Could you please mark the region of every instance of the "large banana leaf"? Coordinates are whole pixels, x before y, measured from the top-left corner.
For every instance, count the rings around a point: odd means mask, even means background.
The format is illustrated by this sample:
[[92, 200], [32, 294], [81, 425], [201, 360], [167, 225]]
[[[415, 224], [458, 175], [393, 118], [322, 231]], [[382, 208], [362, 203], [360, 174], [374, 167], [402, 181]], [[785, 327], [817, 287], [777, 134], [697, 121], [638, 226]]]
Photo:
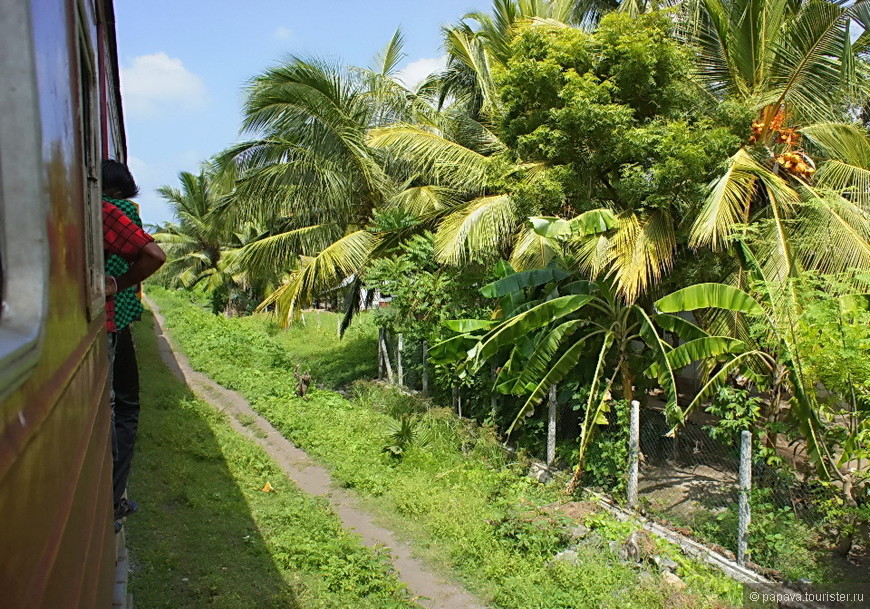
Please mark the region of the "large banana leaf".
[[468, 349], [472, 348], [480, 339], [480, 337], [472, 334], [461, 334], [435, 344], [428, 351], [430, 362], [437, 364], [447, 364], [457, 362], [465, 359]]
[[[727, 354], [737, 355], [746, 351], [746, 344], [742, 341], [724, 336], [708, 336], [693, 340], [678, 346], [667, 353], [667, 361], [672, 369], [679, 369], [697, 361], [713, 358]], [[657, 376], [661, 373], [661, 362], [656, 362], [648, 368], [649, 374]]]
[[672, 293], [657, 301], [655, 305], [658, 310], [665, 313], [671, 313], [683, 311], [690, 311], [705, 308], [716, 308], [734, 311], [752, 315], [763, 315], [764, 311], [760, 304], [751, 296], [745, 292], [735, 287], [716, 283], [704, 283], [687, 287]]
[[677, 390], [674, 372], [669, 356], [672, 351], [669, 344], [661, 339], [651, 319], [641, 307], [634, 304], [633, 308], [641, 319], [640, 334], [641, 338], [652, 348], [657, 363], [648, 371], [648, 375], [654, 375], [657, 379], [667, 398], [664, 410], [668, 420], [679, 420], [679, 414], [677, 399]]
[[564, 295], [573, 294], [594, 294], [598, 289], [598, 284], [592, 281], [584, 280], [578, 280], [560, 287], [559, 292]]
[[444, 320], [444, 325], [449, 329], [455, 332], [464, 333], [473, 332], [479, 330], [488, 330], [498, 323], [498, 321], [473, 319]]
[[584, 341], [577, 341], [563, 354], [542, 379], [519, 411], [516, 417], [505, 433], [509, 436], [524, 416], [531, 416], [536, 406], [544, 397], [552, 386], [566, 377], [584, 354], [585, 345]]
[[681, 339], [686, 341], [710, 335], [709, 333], [692, 323], [678, 316], [664, 313], [655, 316], [654, 320], [658, 325], [666, 330], [676, 333]]
[[[706, 400], [719, 388], [724, 385], [730, 374], [734, 372], [750, 365], [750, 360], [754, 359], [762, 362], [769, 368], [773, 366], [773, 361], [768, 354], [758, 351], [748, 351], [737, 355], [724, 363], [720, 369], [715, 373], [699, 391], [689, 405], [683, 410], [682, 415], [684, 421], [694, 409], [700, 404]], [[673, 435], [674, 429], [669, 434]]]
[[480, 343], [468, 352], [469, 359], [478, 362], [486, 359], [503, 347], [514, 342], [520, 337], [574, 312], [581, 308], [593, 298], [589, 295], [578, 295], [574, 296], [566, 296], [545, 302], [507, 320], [494, 329], [482, 339]]
[[613, 373], [607, 380], [602, 389], [600, 386], [607, 354], [614, 340], [613, 334], [609, 333], [604, 336], [592, 382], [589, 389], [589, 393], [583, 423], [581, 429], [580, 444], [577, 457], [578, 463], [570, 486], [574, 487], [579, 480], [584, 468], [586, 452], [598, 425], [606, 422], [605, 414], [609, 408], [609, 397], [610, 389], [619, 370], [619, 365], [615, 366]]
[[515, 382], [514, 387], [511, 392], [518, 396], [528, 392], [527, 387], [531, 386], [533, 390], [536, 381], [541, 377], [565, 338], [569, 337], [581, 326], [587, 322], [583, 320], [572, 320], [559, 325], [546, 333], [537, 344], [533, 353], [527, 358], [523, 368]]
[[530, 287], [536, 287], [554, 281], [562, 280], [568, 276], [567, 272], [556, 267], [547, 267], [549, 268], [536, 269], [514, 273], [480, 288], [480, 293], [484, 296], [490, 298], [495, 298]]
[[550, 238], [567, 238], [588, 236], [605, 232], [615, 227], [618, 219], [610, 209], [602, 208], [585, 212], [570, 220], [554, 217], [533, 217], [529, 219], [535, 232], [542, 236]]

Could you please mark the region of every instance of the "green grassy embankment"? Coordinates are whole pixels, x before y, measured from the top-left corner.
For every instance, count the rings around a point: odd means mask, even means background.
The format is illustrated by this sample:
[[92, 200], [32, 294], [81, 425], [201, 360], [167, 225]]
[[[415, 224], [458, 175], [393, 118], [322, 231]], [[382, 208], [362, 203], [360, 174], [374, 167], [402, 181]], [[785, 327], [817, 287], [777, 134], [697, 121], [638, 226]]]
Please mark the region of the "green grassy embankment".
[[[127, 519], [127, 539], [133, 567], [130, 586], [137, 609], [190, 609], [202, 607], [229, 609], [313, 609], [340, 608], [396, 609], [413, 607], [385, 557], [361, 545], [357, 537], [342, 530], [338, 520], [323, 501], [306, 496], [291, 483], [263, 450], [231, 429], [225, 416], [194, 397], [186, 386], [172, 375], [158, 356], [150, 312], [136, 330], [142, 387], [142, 411], [134, 467], [129, 486], [130, 497], [140, 502], [140, 511]], [[260, 491], [268, 481], [278, 492]]]
[[[295, 397], [292, 371], [297, 363], [311, 370], [316, 383], [335, 386], [347, 368], [370, 377], [376, 364], [374, 332], [365, 322], [352, 331], [349, 342], [336, 349], [335, 316], [322, 314], [320, 329], [312, 323], [282, 333], [265, 317], [228, 319], [208, 313], [178, 294], [152, 289], [172, 333], [188, 355], [193, 366], [225, 386], [239, 391], [286, 436], [331, 468], [336, 479], [355, 490], [434, 561], [460, 575], [469, 587], [499, 608], [533, 609], [719, 607], [740, 604], [740, 586], [721, 575], [682, 557], [674, 547], [659, 542], [657, 551], [679, 562], [679, 574], [689, 586], [683, 591], [665, 583], [655, 570], [622, 562], [609, 546], [608, 541], [624, 541], [633, 527], [597, 513], [585, 522], [596, 534], [576, 545], [576, 562], [552, 559], [572, 542], [566, 535], [566, 517], [545, 507], [560, 500], [559, 484], [541, 485], [525, 476], [525, 464], [508, 458], [491, 432], [455, 417], [451, 412], [373, 383], [355, 383], [350, 400], [332, 391], [314, 389], [306, 401]], [[418, 440], [409, 444], [400, 458], [383, 449], [396, 442], [388, 436], [391, 422], [403, 413], [415, 415]]]

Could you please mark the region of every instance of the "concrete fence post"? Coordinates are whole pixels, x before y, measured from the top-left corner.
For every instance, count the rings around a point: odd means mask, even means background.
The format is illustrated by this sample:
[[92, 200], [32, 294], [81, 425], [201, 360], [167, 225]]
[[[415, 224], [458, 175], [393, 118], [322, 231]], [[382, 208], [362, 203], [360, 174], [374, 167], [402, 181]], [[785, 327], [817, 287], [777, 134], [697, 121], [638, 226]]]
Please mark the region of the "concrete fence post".
[[548, 413], [547, 444], [546, 447], [546, 462], [548, 466], [551, 466], [555, 460], [556, 438], [557, 393], [557, 385], [555, 384], [549, 388]]
[[378, 380], [382, 380], [384, 376], [384, 362], [381, 344], [383, 343], [384, 328], [380, 327], [378, 334], [378, 345], [377, 349], [378, 353]]
[[638, 505], [638, 487], [640, 447], [639, 442], [639, 416], [640, 403], [636, 400], [632, 400], [630, 406], [629, 437], [629, 467], [627, 485], [627, 498], [628, 506], [632, 509], [636, 509]]
[[750, 493], [752, 484], [752, 433], [747, 430], [742, 430], [741, 435], [739, 475], [738, 533], [737, 548], [737, 563], [745, 566], [748, 550], [749, 528], [751, 521]]

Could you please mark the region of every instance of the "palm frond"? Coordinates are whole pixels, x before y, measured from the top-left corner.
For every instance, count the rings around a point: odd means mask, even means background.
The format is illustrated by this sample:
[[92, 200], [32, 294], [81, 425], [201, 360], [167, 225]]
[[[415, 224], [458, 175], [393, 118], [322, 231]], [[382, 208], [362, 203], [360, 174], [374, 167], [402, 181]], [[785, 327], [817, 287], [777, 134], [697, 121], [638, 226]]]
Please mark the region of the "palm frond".
[[435, 236], [435, 245], [438, 258], [448, 264], [461, 264], [465, 262], [489, 260], [503, 251], [516, 232], [518, 223], [517, 211], [510, 195], [495, 195], [472, 200], [448, 215], [441, 221]]
[[297, 265], [299, 256], [314, 256], [341, 237], [341, 228], [333, 224], [308, 226], [287, 230], [255, 240], [242, 247], [236, 257], [237, 264], [250, 270], [255, 273], [268, 271], [270, 269], [292, 269]]
[[747, 224], [750, 216], [750, 207], [754, 196], [757, 178], [755, 169], [763, 169], [751, 156], [746, 149], [741, 148], [729, 161], [725, 174], [711, 185], [711, 191], [691, 231], [691, 245], [695, 247], [706, 245], [717, 251], [726, 246], [730, 237], [738, 226]]
[[775, 108], [787, 103], [802, 114], [815, 120], [822, 120], [831, 116], [836, 96], [844, 87], [852, 84], [842, 82], [844, 75], [851, 79], [855, 76], [843, 71], [843, 62], [852, 60], [845, 53], [851, 53], [848, 28], [848, 11], [837, 2], [816, 0], [802, 3], [797, 14], [784, 31], [778, 34], [775, 60], [771, 65], [771, 90], [777, 92], [778, 97], [774, 104]]
[[470, 192], [481, 192], [487, 182], [487, 178], [491, 163], [490, 158], [445, 138], [440, 134], [416, 125], [406, 124], [397, 124], [372, 130], [369, 135], [369, 143], [373, 148], [389, 150], [393, 155], [410, 160], [421, 176], [430, 183]]
[[399, 64], [406, 56], [403, 49], [404, 45], [404, 38], [399, 27], [397, 28], [393, 36], [384, 48], [378, 54], [375, 58], [372, 66], [372, 70], [384, 76], [388, 76], [394, 73], [397, 69]]
[[546, 267], [559, 252], [558, 244], [552, 239], [539, 234], [529, 226], [524, 226], [516, 240], [509, 262], [516, 270], [522, 270]]
[[618, 228], [612, 240], [613, 246], [611, 252], [613, 273], [618, 291], [628, 302], [634, 302], [638, 296], [645, 293], [671, 269], [676, 245], [673, 220], [665, 210], [656, 210], [643, 217], [639, 217], [633, 213], [626, 213], [619, 216]]
[[796, 252], [805, 268], [812, 268], [825, 273], [834, 273], [853, 269], [870, 270], [870, 213], [852, 202], [833, 192], [827, 192], [807, 187], [803, 190], [806, 203], [802, 208], [799, 218], [801, 222], [794, 239]]
[[310, 305], [314, 297], [327, 290], [336, 288], [349, 278], [361, 272], [378, 242], [378, 237], [369, 232], [360, 230], [350, 233], [339, 239], [314, 256], [302, 257], [298, 268], [291, 272], [287, 281], [280, 286], [261, 303], [260, 310], [275, 304], [275, 312], [281, 324], [285, 327], [297, 319], [303, 308]]
[[434, 213], [442, 212], [455, 206], [458, 201], [457, 193], [452, 189], [440, 186], [427, 185], [425, 186], [411, 186], [401, 190], [388, 201], [388, 206], [394, 206], [419, 218], [427, 217]]

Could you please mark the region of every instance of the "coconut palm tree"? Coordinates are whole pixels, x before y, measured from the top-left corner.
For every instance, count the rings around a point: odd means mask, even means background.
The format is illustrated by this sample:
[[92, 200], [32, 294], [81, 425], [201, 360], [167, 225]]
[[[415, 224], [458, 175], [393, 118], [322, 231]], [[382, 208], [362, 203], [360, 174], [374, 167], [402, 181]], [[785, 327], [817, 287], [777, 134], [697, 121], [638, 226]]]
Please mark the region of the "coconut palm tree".
[[286, 274], [283, 282], [263, 303], [276, 305], [282, 323], [290, 323], [318, 294], [355, 281], [371, 257], [391, 243], [371, 227], [376, 212], [403, 189], [383, 152], [368, 145], [368, 134], [372, 129], [400, 120], [408, 120], [425, 106], [392, 77], [402, 57], [402, 38], [398, 31], [370, 69], [340, 68], [317, 61], [294, 58], [255, 77], [248, 88], [244, 109], [243, 130], [256, 137], [231, 147], [218, 157], [218, 167], [235, 178], [230, 211], [236, 218], [262, 221], [268, 228], [267, 235], [243, 248], [237, 261], [254, 274], [276, 272]]
[[833, 272], [851, 267], [870, 268], [870, 210], [867, 185], [868, 149], [867, 131], [849, 120], [851, 104], [866, 86], [857, 75], [850, 25], [855, 21], [867, 26], [868, 2], [862, 1], [850, 4], [823, 0], [758, 2], [747, 0], [694, 0], [686, 4], [682, 36], [698, 50], [697, 78], [716, 101], [736, 101], [758, 111], [748, 141], [728, 160], [726, 172], [712, 184], [709, 195], [691, 233], [691, 244], [722, 251], [738, 238], [750, 242], [771, 280], [780, 281], [806, 267]]
[[255, 298], [261, 293], [268, 280], [262, 276], [254, 280], [235, 263], [241, 247], [261, 236], [262, 228], [251, 223], [235, 224], [225, 211], [225, 190], [213, 174], [204, 169], [197, 175], [187, 172], [179, 172], [180, 189], [164, 185], [157, 191], [170, 205], [177, 221], [161, 225], [153, 235], [167, 253], [168, 262], [162, 274], [170, 286], [188, 288], [204, 283], [213, 297], [213, 306], [231, 314], [241, 298]]
[[198, 175], [183, 171], [178, 174], [180, 188], [164, 185], [157, 190], [160, 196], [168, 202], [177, 221], [162, 225], [154, 237], [166, 250], [168, 259], [167, 272], [172, 278], [172, 284], [181, 287], [191, 287], [206, 278], [218, 269], [223, 249], [227, 246], [229, 233], [227, 225], [216, 211], [222, 193], [216, 190], [209, 174], [203, 169]]
[[555, 253], [552, 241], [525, 226], [527, 216], [546, 212], [540, 209], [523, 209], [504, 184], [512, 182], [533, 182], [541, 176], [541, 164], [518, 163], [497, 134], [499, 101], [492, 69], [497, 64], [503, 65], [510, 53], [510, 40], [517, 27], [537, 23], [566, 27], [575, 5], [574, 0], [494, 0], [491, 13], [476, 12], [467, 14], [458, 25], [443, 28], [444, 46], [448, 55], [447, 68], [434, 74], [421, 85], [419, 93], [433, 102], [440, 111], [433, 122], [398, 123], [373, 130], [370, 135], [370, 144], [408, 162], [412, 170], [405, 178], [417, 187], [392, 200], [393, 204], [419, 215], [431, 224], [437, 225], [436, 246], [439, 259], [445, 263], [457, 265], [475, 261], [492, 261], [501, 256], [509, 257], [514, 266], [521, 269], [547, 265]]

